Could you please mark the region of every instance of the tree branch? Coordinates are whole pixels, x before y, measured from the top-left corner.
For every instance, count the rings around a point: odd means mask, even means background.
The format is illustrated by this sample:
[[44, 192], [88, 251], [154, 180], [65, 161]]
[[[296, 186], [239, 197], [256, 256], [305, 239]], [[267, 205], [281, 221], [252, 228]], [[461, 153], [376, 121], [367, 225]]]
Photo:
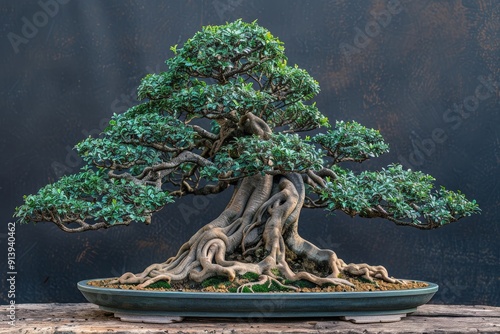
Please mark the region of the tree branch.
[[337, 179], [338, 177], [336, 173], [332, 170], [328, 168], [323, 168], [323, 169], [313, 172], [318, 176], [323, 178], [328, 177], [329, 177], [332, 179]]
[[327, 206], [326, 203], [325, 203], [319, 199], [318, 200], [314, 200], [311, 198], [307, 196], [306, 195], [305, 200], [303, 206], [303, 207], [307, 208], [311, 208], [315, 209], [319, 208], [323, 208]]
[[307, 170], [306, 174], [313, 183], [317, 186], [324, 188], [326, 185], [325, 181], [318, 175], [313, 171], [311, 170]]
[[141, 180], [138, 178], [127, 172], [125, 172], [121, 174], [115, 174], [113, 170], [112, 169], [108, 171], [108, 175], [110, 178], [121, 179], [125, 179], [133, 182], [136, 184], [141, 184], [141, 185], [145, 183], [145, 181]]
[[[59, 228], [65, 232], [74, 233], [87, 231], [96, 230], [104, 228], [105, 229], [111, 227], [111, 226], [128, 225], [130, 224], [131, 220], [127, 220], [123, 222], [117, 222], [111, 225], [103, 221], [93, 224], [87, 224], [84, 220], [80, 219], [70, 220], [63, 220], [59, 217], [54, 217], [51, 213], [51, 219], [43, 219], [48, 217], [43, 217], [42, 216], [43, 221], [50, 221], [56, 224]], [[75, 228], [71, 228], [65, 225], [68, 223], [77, 223], [80, 227]]]
[[219, 136], [209, 131], [208, 131], [197, 125], [190, 125], [193, 129], [195, 131], [201, 136], [208, 139], [212, 140], [216, 140], [220, 137]]
[[263, 120], [259, 117], [248, 111], [240, 120], [239, 125], [245, 133], [256, 135], [264, 139], [269, 139], [270, 135], [272, 131], [268, 124]]
[[169, 169], [173, 169], [179, 166], [183, 163], [187, 163], [188, 162], [197, 164], [202, 167], [212, 165], [212, 162], [195, 153], [188, 151], [184, 151], [174, 158], [169, 161], [149, 167], [145, 168], [141, 174], [137, 176], [137, 179], [142, 179], [151, 172], [155, 172]]
[[193, 192], [194, 195], [204, 195], [215, 194], [219, 193], [223, 191], [229, 187], [229, 183], [223, 181], [219, 181], [217, 184], [213, 185], [207, 185], [199, 189], [195, 189]]

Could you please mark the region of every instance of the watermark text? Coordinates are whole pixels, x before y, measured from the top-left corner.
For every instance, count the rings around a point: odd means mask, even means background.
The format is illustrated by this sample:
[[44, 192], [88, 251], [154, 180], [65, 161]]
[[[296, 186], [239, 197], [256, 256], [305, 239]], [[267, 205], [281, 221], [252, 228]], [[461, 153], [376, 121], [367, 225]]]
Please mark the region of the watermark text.
[[7, 34], [7, 37], [13, 49], [16, 54], [20, 52], [20, 46], [23, 44], [27, 44], [37, 36], [42, 28], [44, 28], [49, 22], [53, 18], [59, 13], [60, 5], [66, 5], [70, 0], [39, 0], [38, 4], [41, 10], [34, 13], [31, 18], [24, 16], [21, 18], [22, 24], [19, 34], [12, 31]]
[[7, 312], [8, 324], [15, 327], [16, 319], [16, 277], [17, 273], [16, 268], [16, 253], [15, 249], [16, 237], [16, 227], [14, 222], [8, 222], [7, 255], [7, 282], [8, 290], [7, 295], [9, 302], [7, 306]]

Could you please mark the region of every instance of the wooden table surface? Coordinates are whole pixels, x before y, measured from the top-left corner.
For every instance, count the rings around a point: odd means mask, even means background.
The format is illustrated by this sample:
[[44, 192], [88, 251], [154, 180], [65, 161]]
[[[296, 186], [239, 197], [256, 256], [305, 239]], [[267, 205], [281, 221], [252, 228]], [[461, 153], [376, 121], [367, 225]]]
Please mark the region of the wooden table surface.
[[500, 333], [500, 307], [477, 306], [439, 305], [426, 305], [419, 307], [418, 311], [396, 323], [356, 324], [340, 320], [336, 318], [280, 319], [248, 320], [197, 318], [186, 318], [183, 322], [168, 324], [127, 323], [114, 318], [112, 314], [101, 310], [93, 304], [80, 303], [78, 304], [24, 304], [16, 305], [16, 321], [14, 327], [6, 321], [5, 312], [8, 306], [2, 305], [3, 314], [0, 326], [0, 333], [58, 333], [62, 334], [105, 333], [164, 333], [176, 333], [180, 334], [201, 333], [225, 333], [342, 333], [357, 334], [406, 333], [437, 333], [441, 334], [452, 333]]

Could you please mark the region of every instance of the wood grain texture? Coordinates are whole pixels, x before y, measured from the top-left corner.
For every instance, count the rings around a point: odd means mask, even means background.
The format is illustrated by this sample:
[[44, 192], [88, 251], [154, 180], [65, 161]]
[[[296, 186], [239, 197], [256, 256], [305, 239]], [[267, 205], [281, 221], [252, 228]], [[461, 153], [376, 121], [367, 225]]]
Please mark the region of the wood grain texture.
[[[483, 213], [434, 231], [415, 231], [378, 220], [352, 218], [342, 214], [327, 216], [323, 210], [304, 210], [299, 223], [303, 237], [323, 248], [333, 249], [345, 261], [384, 265], [394, 277], [425, 280], [439, 284], [440, 289], [433, 299], [435, 303], [500, 305], [500, 223], [500, 68], [500, 0], [399, 0], [404, 10], [394, 12], [377, 34], [361, 45], [356, 38], [397, 0], [255, 0], [251, 1], [231, 0], [147, 1], [116, 0], [112, 1], [67, 1], [39, 32], [15, 53], [6, 35], [11, 32], [22, 36], [23, 18], [32, 21], [34, 14], [43, 12], [38, 1], [2, 1], [3, 45], [0, 49], [1, 69], [0, 172], [0, 221], [11, 221], [14, 208], [22, 204], [22, 196], [36, 192], [39, 188], [65, 174], [77, 172], [83, 163], [70, 148], [89, 135], [98, 136], [114, 112], [119, 113], [135, 104], [136, 86], [147, 73], [165, 71], [165, 58], [173, 56], [168, 47], [182, 44], [204, 25], [218, 25], [240, 18], [250, 22], [256, 20], [284, 42], [290, 65], [296, 64], [310, 73], [320, 83], [321, 93], [314, 99], [319, 109], [331, 120], [355, 121], [380, 130], [391, 150], [388, 154], [351, 168], [358, 170], [377, 170], [391, 163], [412, 163], [415, 169], [434, 175], [437, 186], [443, 185], [452, 190], [459, 190], [479, 203]], [[48, 224], [18, 226], [17, 248], [19, 278], [16, 303], [85, 302], [74, 284], [82, 279], [119, 276], [125, 272], [140, 272], [149, 264], [165, 261], [202, 226], [222, 213], [231, 195], [229, 191], [210, 198], [196, 196], [183, 198], [159, 212], [151, 225], [138, 224], [99, 232], [69, 235]], [[463, 116], [454, 110], [473, 96], [481, 83], [478, 77], [492, 77], [492, 95]], [[415, 164], [410, 159], [424, 140], [431, 138], [435, 129], [442, 129], [447, 137]], [[348, 58], [339, 47], [343, 43], [354, 46], [357, 41], [359, 51]], [[0, 280], [0, 290], [8, 291], [7, 280]], [[0, 294], [0, 303], [8, 303], [7, 294]], [[0, 232], [0, 241], [5, 240], [6, 232]]]
[[100, 310], [94, 304], [81, 303], [77, 304], [18, 304], [16, 326], [9, 326], [5, 322], [0, 325], [0, 333], [70, 333], [74, 334], [101, 333], [181, 333], [185, 334], [196, 333], [300, 333], [347, 333], [356, 334], [403, 333], [407, 334], [422, 333], [438, 333], [442, 334], [453, 333], [500, 333], [500, 307], [478, 306], [427, 305], [420, 307], [418, 311], [396, 323], [376, 324], [357, 324], [341, 321], [335, 318], [301, 319], [275, 319], [271, 320], [263, 319], [219, 319], [195, 318], [185, 319], [182, 323], [164, 324], [157, 324], [127, 323], [119, 321], [111, 314]]

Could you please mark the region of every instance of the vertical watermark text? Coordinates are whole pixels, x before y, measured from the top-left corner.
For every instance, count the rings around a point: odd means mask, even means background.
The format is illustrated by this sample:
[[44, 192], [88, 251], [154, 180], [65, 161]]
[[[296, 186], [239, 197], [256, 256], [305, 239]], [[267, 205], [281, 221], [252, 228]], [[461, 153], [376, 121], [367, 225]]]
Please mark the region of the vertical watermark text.
[[16, 269], [16, 253], [15, 249], [16, 235], [16, 227], [14, 222], [8, 222], [7, 255], [7, 282], [8, 290], [7, 295], [9, 302], [7, 306], [7, 316], [9, 325], [15, 326], [16, 320], [16, 279], [17, 272]]

